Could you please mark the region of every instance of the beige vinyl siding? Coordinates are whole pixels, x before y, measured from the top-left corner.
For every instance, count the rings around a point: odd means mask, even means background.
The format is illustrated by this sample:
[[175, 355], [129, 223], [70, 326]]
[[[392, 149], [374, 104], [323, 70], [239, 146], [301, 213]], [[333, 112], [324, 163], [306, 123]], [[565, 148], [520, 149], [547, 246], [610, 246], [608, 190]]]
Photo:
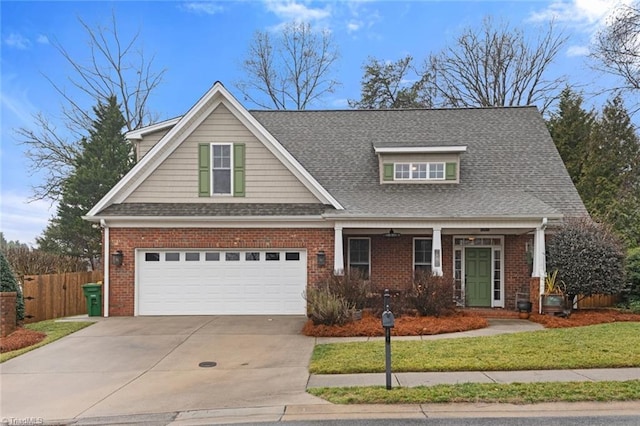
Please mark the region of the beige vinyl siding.
[[[317, 203], [318, 199], [247, 129], [229, 111], [224, 105], [220, 105], [134, 192], [124, 202], [196, 202], [208, 203], [212, 202], [263, 203]], [[244, 143], [246, 147], [245, 162], [246, 173], [245, 180], [245, 197], [224, 196], [198, 197], [198, 147], [199, 143]]]
[[136, 142], [136, 151], [137, 161], [140, 161], [151, 149], [161, 138], [171, 130], [171, 127], [164, 129], [160, 130], [147, 134], [145, 134], [142, 140]]

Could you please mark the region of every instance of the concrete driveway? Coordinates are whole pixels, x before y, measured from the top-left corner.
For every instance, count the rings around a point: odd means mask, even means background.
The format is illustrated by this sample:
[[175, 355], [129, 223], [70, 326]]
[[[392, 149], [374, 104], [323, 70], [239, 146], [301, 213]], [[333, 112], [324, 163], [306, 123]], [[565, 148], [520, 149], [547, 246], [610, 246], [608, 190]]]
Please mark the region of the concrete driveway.
[[[310, 357], [315, 340], [299, 334], [306, 318], [299, 316], [196, 316], [192, 317], [127, 317], [100, 319], [98, 323], [46, 346], [1, 364], [0, 414], [2, 418], [41, 418], [51, 420], [192, 410], [301, 404], [318, 404], [319, 400], [305, 392]], [[199, 367], [200, 362], [217, 362], [215, 367]]]

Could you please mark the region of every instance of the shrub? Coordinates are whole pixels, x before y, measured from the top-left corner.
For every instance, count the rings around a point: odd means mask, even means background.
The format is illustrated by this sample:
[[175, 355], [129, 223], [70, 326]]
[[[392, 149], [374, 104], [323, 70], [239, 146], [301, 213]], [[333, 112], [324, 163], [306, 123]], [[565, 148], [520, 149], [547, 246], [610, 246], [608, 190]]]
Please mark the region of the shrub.
[[629, 250], [626, 259], [627, 296], [631, 299], [635, 299], [640, 301], [640, 246]]
[[17, 292], [16, 303], [16, 314], [18, 322], [24, 320], [24, 301], [21, 289], [18, 284], [7, 260], [2, 252], [0, 252], [0, 292]]
[[619, 294], [624, 288], [625, 284], [623, 264], [624, 256], [621, 242], [606, 226], [587, 220], [567, 220], [547, 245], [547, 270], [558, 270], [558, 279], [564, 283], [566, 293], [571, 301], [576, 295], [590, 296], [596, 294]]
[[411, 291], [407, 296], [407, 302], [423, 316], [438, 316], [445, 313], [454, 307], [453, 295], [454, 281], [450, 276], [439, 276], [428, 273], [420, 273], [416, 275]]
[[330, 293], [345, 299], [348, 304], [356, 309], [362, 309], [366, 307], [367, 297], [370, 291], [370, 282], [366, 280], [361, 272], [357, 270], [353, 270], [342, 275], [329, 274], [324, 280], [320, 287], [326, 287]]
[[20, 279], [25, 275], [35, 275], [87, 271], [87, 262], [75, 257], [61, 255], [45, 252], [41, 250], [22, 247], [16, 247], [3, 250], [5, 256], [16, 276]]
[[353, 306], [349, 304], [343, 296], [332, 293], [327, 286], [317, 288], [315, 287], [309, 287], [305, 294], [305, 298], [307, 301], [307, 306], [308, 316], [315, 325], [343, 325], [351, 320], [353, 311]]

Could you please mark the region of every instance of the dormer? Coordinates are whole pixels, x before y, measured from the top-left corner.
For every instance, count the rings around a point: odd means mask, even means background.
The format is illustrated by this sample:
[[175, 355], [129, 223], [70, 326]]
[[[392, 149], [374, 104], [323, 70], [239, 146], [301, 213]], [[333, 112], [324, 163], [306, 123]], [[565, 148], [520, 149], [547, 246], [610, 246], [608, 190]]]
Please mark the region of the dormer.
[[418, 147], [379, 147], [373, 147], [379, 162], [379, 176], [381, 184], [454, 184], [460, 182], [460, 155], [468, 150], [466, 146], [440, 146]]

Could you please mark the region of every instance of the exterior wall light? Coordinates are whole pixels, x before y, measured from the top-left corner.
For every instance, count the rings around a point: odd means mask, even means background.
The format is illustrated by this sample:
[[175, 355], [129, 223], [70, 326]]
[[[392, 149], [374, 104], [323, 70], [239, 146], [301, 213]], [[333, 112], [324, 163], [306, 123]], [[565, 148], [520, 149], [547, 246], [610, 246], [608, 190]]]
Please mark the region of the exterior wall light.
[[112, 264], [116, 266], [122, 266], [123, 262], [123, 253], [121, 250], [117, 250], [111, 254], [111, 256]]
[[319, 251], [317, 254], [317, 265], [321, 267], [325, 266], [326, 262], [326, 253], [323, 251]]

